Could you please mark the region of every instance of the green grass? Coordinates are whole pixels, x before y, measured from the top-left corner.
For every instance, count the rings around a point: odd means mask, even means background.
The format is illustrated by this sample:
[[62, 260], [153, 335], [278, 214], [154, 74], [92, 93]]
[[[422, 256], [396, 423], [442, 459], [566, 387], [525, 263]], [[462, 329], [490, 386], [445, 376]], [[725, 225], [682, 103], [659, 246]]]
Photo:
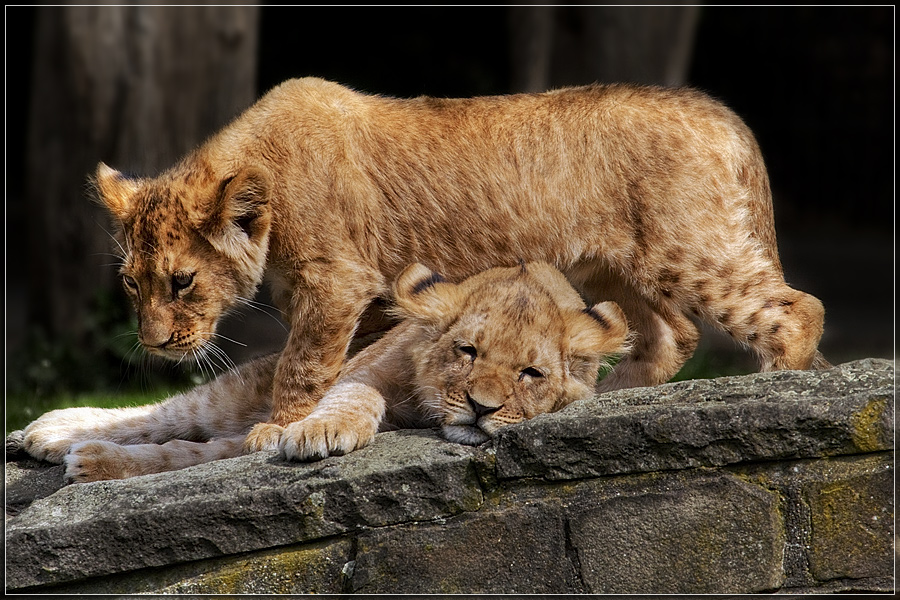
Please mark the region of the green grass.
[[48, 397], [28, 397], [16, 395], [6, 395], [6, 435], [15, 430], [22, 429], [32, 421], [46, 412], [57, 409], [87, 406], [105, 408], [114, 408], [147, 404], [162, 400], [178, 390], [156, 390], [147, 392], [101, 393], [65, 394]]
[[757, 371], [756, 365], [745, 357], [723, 356], [707, 352], [699, 352], [687, 362], [671, 381], [671, 382], [698, 379], [711, 379], [725, 376], [744, 375]]

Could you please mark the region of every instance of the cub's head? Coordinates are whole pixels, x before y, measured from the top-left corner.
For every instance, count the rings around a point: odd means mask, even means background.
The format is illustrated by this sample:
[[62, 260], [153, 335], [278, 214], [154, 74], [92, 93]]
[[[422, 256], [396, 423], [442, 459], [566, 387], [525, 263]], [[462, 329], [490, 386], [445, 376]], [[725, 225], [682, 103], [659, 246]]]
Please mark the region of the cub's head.
[[396, 281], [394, 292], [398, 314], [417, 323], [420, 333], [410, 351], [416, 366], [416, 385], [429, 413], [439, 421], [444, 437], [452, 441], [473, 445], [484, 442], [502, 426], [526, 420], [540, 413], [551, 412], [592, 394], [599, 370], [610, 355], [624, 352], [628, 331], [625, 315], [615, 303], [605, 302], [588, 308], [559, 271], [544, 263], [530, 263], [519, 267], [490, 269], [455, 286], [420, 264], [409, 266]]
[[124, 286], [133, 303], [138, 316], [140, 342], [150, 353], [175, 360], [202, 356], [215, 332], [219, 318], [242, 298], [250, 299], [261, 281], [265, 266], [271, 223], [268, 195], [271, 188], [268, 174], [258, 169], [246, 169], [226, 177], [216, 177], [209, 168], [176, 169], [155, 179], [130, 178], [100, 163], [94, 181], [99, 197], [116, 221], [116, 239], [122, 260], [120, 272]]

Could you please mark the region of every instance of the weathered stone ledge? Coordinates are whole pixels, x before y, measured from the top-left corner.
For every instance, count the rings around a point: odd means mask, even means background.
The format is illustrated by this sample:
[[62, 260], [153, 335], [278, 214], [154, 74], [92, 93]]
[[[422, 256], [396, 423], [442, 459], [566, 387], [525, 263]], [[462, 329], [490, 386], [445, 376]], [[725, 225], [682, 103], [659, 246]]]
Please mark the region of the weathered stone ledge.
[[472, 448], [445, 442], [429, 429], [384, 433], [362, 451], [309, 464], [284, 463], [269, 452], [212, 463], [173, 473], [63, 487], [61, 469], [18, 457], [7, 464], [6, 590], [10, 592], [113, 593], [341, 593], [723, 593], [893, 590], [894, 538], [893, 494], [894, 368], [890, 361], [869, 359], [818, 372], [784, 372], [678, 383], [608, 394], [504, 430], [491, 446]]

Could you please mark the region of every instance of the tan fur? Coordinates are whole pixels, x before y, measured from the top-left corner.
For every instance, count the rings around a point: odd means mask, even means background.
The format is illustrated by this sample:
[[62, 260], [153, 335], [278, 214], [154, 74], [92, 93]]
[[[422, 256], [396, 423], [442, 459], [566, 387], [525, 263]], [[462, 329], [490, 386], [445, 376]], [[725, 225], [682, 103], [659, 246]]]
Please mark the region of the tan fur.
[[396, 99], [364, 95], [326, 81], [311, 78], [288, 81], [272, 90], [238, 119], [167, 172], [154, 179], [129, 179], [101, 164], [95, 180], [102, 199], [121, 224], [120, 242], [125, 254], [124, 275], [140, 319], [140, 339], [150, 351], [178, 360], [209, 347], [218, 319], [242, 297], [248, 299], [266, 273], [292, 329], [275, 371], [272, 419], [253, 430], [248, 448], [274, 447], [280, 442], [281, 428], [306, 416], [337, 378], [352, 340], [370, 323], [380, 323], [377, 300], [405, 265], [419, 261], [456, 282], [487, 268], [543, 259], [560, 269], [591, 304], [613, 299], [623, 308], [636, 334], [634, 347], [603, 383], [602, 390], [663, 383], [672, 377], [693, 353], [698, 341], [697, 318], [721, 328], [757, 353], [762, 369], [799, 369], [828, 365], [817, 351], [825, 312], [819, 300], [785, 285], [777, 252], [769, 184], [760, 151], [750, 131], [731, 111], [697, 91], [618, 85], [571, 88], [546, 93], [469, 99]]
[[[492, 269], [457, 284], [448, 283], [419, 263], [404, 270], [393, 289], [400, 324], [348, 362], [340, 378], [307, 417], [279, 431], [279, 449], [284, 458], [306, 460], [347, 453], [367, 445], [379, 430], [438, 426], [447, 439], [467, 444], [483, 443], [504, 426], [559, 409], [592, 394], [597, 374], [607, 357], [625, 350], [628, 329], [624, 315], [615, 303], [605, 302], [588, 309], [560, 272], [544, 263]], [[74, 408], [49, 412], [25, 429], [25, 449], [35, 457], [66, 464], [66, 480], [83, 482], [167, 471], [240, 454], [246, 435], [254, 424], [267, 418], [272, 406], [271, 386], [277, 359], [276, 355], [248, 363], [210, 383], [155, 405], [123, 409]]]

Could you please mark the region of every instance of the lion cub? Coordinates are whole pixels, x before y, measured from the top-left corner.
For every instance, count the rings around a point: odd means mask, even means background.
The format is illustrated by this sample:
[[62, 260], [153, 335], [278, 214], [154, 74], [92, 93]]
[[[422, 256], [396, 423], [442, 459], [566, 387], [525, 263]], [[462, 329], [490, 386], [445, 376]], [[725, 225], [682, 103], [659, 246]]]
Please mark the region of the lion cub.
[[[494, 268], [453, 285], [419, 263], [406, 268], [394, 285], [395, 309], [401, 323], [347, 362], [339, 379], [308, 417], [289, 425], [280, 447], [281, 457], [304, 460], [343, 454], [367, 445], [379, 430], [438, 426], [446, 439], [473, 446], [489, 440], [501, 427], [561, 408], [593, 394], [598, 372], [609, 356], [625, 351], [628, 330], [624, 314], [614, 302], [604, 302], [588, 308], [559, 271], [544, 263], [537, 262], [509, 268]], [[239, 454], [249, 428], [270, 416], [272, 383], [277, 357], [271, 356], [248, 363], [210, 383], [157, 404], [125, 409], [72, 408], [46, 413], [24, 431], [25, 449], [37, 458], [66, 463], [66, 478], [74, 482], [121, 478], [176, 469]]]
[[277, 448], [290, 423], [306, 418], [339, 376], [354, 335], [383, 326], [379, 304], [404, 266], [420, 261], [456, 283], [488, 268], [542, 259], [560, 269], [588, 302], [617, 301], [636, 334], [632, 348], [603, 382], [602, 389], [655, 385], [669, 380], [693, 353], [699, 340], [698, 320], [716, 326], [757, 353], [762, 369], [804, 369], [827, 364], [816, 349], [823, 330], [824, 308], [817, 299], [785, 284], [777, 249], [770, 189], [762, 155], [748, 126], [722, 104], [695, 90], [601, 84], [542, 93], [465, 99], [399, 99], [362, 94], [325, 80], [306, 78], [284, 82], [173, 168], [154, 178], [133, 179], [101, 164], [95, 176], [100, 197], [117, 222], [117, 239], [124, 255], [121, 274], [139, 316], [139, 339], [148, 351], [178, 361], [205, 352], [222, 314], [253, 294], [265, 276], [292, 329], [274, 372], [271, 415], [248, 438], [248, 449]]

